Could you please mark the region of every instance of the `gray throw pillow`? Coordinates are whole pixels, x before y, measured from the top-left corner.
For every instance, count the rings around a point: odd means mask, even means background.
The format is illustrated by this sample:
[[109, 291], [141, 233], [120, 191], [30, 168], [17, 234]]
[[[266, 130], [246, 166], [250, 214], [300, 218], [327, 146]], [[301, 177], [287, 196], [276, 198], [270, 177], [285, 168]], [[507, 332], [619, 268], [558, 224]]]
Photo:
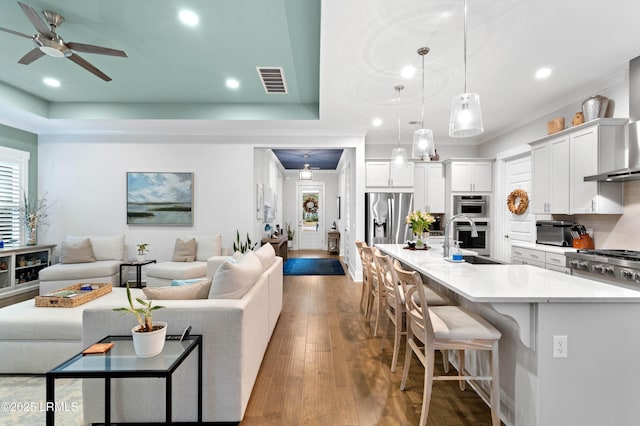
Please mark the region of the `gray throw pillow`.
[[173, 256], [172, 260], [178, 262], [193, 262], [196, 257], [196, 240], [193, 238], [189, 240], [185, 241], [178, 238], [175, 243]]
[[184, 300], [207, 299], [210, 291], [211, 279], [205, 279], [192, 284], [180, 286], [148, 287], [143, 288], [143, 292], [148, 300]]
[[83, 263], [88, 263], [96, 261], [90, 241], [87, 237], [86, 239], [70, 241], [66, 240], [62, 242], [60, 263], [64, 264]]

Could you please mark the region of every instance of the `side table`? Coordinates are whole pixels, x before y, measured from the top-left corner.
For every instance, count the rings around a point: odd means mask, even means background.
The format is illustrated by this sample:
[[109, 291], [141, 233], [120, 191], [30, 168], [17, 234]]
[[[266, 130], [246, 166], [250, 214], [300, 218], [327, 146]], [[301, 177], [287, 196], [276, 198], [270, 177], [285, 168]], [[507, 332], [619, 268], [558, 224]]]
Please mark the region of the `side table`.
[[[136, 287], [141, 288], [142, 286], [142, 267], [149, 264], [156, 263], [156, 260], [146, 260], [144, 261], [131, 261], [125, 262], [120, 264], [119, 269], [119, 273], [120, 287], [124, 286], [123, 285], [122, 280], [122, 273], [123, 267], [128, 266], [134, 266], [136, 269]], [[128, 281], [128, 277], [125, 281], [125, 285]]]
[[[172, 374], [197, 347], [198, 358], [198, 379], [196, 384], [198, 393], [197, 410], [197, 420], [198, 424], [202, 423], [202, 335], [192, 335], [184, 341], [180, 341], [178, 336], [167, 336], [163, 350], [159, 355], [146, 359], [137, 358], [133, 348], [132, 336], [107, 336], [97, 343], [116, 343], [109, 351], [103, 354], [84, 354], [80, 352], [73, 357], [46, 373], [46, 425], [51, 426], [55, 425], [55, 380], [61, 378], [102, 378], [105, 382], [105, 425], [111, 425], [111, 378], [129, 378], [152, 377], [164, 378], [166, 383], [165, 392], [165, 424], [172, 424]], [[157, 362], [159, 357], [164, 362]]]
[[284, 234], [274, 238], [263, 238], [261, 241], [262, 245], [266, 244], [270, 244], [272, 245], [277, 256], [283, 257], [283, 262], [287, 260], [288, 256], [288, 241], [287, 236]]
[[336, 230], [330, 230], [332, 231], [328, 231], [328, 235], [327, 239], [328, 245], [328, 253], [331, 254], [339, 254], [340, 250], [340, 232]]

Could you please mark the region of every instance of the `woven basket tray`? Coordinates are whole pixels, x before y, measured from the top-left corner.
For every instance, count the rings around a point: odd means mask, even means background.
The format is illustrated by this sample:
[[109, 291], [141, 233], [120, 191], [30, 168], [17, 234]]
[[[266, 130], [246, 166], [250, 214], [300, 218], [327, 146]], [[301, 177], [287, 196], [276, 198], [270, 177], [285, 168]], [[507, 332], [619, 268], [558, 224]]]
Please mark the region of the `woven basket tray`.
[[83, 291], [76, 296], [72, 297], [46, 296], [35, 296], [35, 307], [49, 307], [72, 308], [88, 302], [106, 294], [112, 291], [112, 285], [108, 283], [78, 283], [52, 292], [52, 294], [62, 291], [75, 290], [80, 290], [83, 285], [99, 286], [98, 288], [90, 291]]

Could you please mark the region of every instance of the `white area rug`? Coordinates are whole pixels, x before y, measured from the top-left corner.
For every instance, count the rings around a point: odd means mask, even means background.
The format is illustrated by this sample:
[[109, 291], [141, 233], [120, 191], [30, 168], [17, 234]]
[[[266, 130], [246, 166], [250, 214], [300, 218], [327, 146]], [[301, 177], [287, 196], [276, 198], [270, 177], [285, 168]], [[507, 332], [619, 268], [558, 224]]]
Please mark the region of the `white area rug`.
[[[0, 425], [22, 425], [35, 425], [40, 426], [45, 424], [46, 406], [46, 382], [44, 376], [0, 376]], [[56, 424], [65, 425], [84, 425], [81, 386], [81, 379], [60, 379], [55, 381], [56, 417]]]

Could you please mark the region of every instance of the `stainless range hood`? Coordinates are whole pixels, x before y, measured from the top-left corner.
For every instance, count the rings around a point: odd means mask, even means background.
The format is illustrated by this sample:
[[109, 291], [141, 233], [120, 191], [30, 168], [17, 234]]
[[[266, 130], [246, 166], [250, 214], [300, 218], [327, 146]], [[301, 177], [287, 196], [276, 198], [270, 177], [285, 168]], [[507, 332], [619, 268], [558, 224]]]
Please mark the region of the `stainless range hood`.
[[608, 171], [594, 175], [584, 177], [584, 181], [602, 181], [613, 182], [636, 181], [640, 180], [640, 56], [631, 60], [629, 66], [629, 110], [630, 122], [628, 128], [627, 150], [618, 154], [626, 157], [623, 163], [627, 166], [620, 169]]
[[584, 177], [584, 181], [600, 181], [613, 182], [636, 181], [640, 180], [640, 122], [636, 121], [628, 124], [628, 137], [627, 162], [626, 160], [627, 167], [598, 174]]

